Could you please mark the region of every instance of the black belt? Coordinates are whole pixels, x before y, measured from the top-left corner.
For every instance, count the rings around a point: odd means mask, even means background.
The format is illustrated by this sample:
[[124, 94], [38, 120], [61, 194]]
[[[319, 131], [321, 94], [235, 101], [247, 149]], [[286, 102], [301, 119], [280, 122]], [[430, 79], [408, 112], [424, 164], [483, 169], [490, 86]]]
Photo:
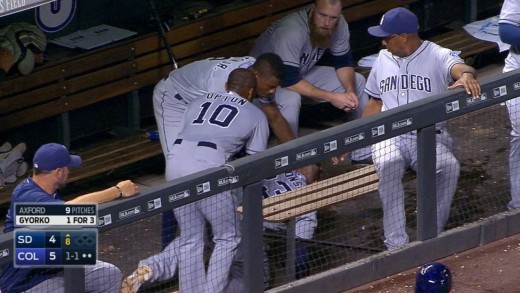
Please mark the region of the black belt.
[[[216, 150], [217, 150], [217, 145], [215, 143], [204, 141], [199, 141], [197, 144], [197, 146], [202, 146], [212, 148]], [[183, 140], [184, 139], [176, 139], [174, 142], [174, 144], [181, 144]]]

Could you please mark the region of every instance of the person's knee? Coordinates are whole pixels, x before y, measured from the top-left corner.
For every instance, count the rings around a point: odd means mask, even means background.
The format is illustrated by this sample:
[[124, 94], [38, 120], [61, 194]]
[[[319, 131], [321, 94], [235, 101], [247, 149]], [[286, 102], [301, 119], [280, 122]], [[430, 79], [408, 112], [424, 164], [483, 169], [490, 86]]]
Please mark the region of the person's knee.
[[103, 275], [111, 276], [111, 279], [115, 282], [117, 281], [118, 283], [121, 282], [123, 275], [121, 271], [118, 267], [113, 264], [109, 263], [105, 263], [103, 271], [104, 271], [104, 274]]
[[404, 174], [405, 168], [405, 161], [403, 157], [399, 156], [374, 156], [373, 154], [373, 158], [376, 169], [380, 175], [380, 177], [400, 177]]
[[458, 177], [460, 170], [460, 164], [457, 159], [453, 156], [447, 156], [446, 158], [442, 159], [437, 158], [437, 172], [445, 174], [449, 176], [456, 176]]
[[[102, 290], [99, 292], [114, 292], [114, 289], [120, 287], [123, 278], [123, 274], [119, 268], [113, 264], [105, 262], [98, 261], [95, 267], [88, 275], [87, 279], [86, 277], [87, 287], [95, 286], [96, 287], [100, 286], [100, 288], [92, 288], [95, 290]], [[100, 278], [104, 279], [106, 281], [99, 282]], [[91, 284], [89, 286], [89, 281]]]

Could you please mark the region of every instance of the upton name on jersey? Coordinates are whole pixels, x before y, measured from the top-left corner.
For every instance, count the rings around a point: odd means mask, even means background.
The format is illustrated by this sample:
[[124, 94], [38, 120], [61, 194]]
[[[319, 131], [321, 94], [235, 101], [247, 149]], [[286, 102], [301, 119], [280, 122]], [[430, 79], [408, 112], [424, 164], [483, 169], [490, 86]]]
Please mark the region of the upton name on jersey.
[[248, 101], [238, 96], [232, 96], [215, 93], [208, 93], [205, 98], [207, 100], [220, 100], [228, 102], [238, 104], [236, 105], [242, 106], [249, 102]]

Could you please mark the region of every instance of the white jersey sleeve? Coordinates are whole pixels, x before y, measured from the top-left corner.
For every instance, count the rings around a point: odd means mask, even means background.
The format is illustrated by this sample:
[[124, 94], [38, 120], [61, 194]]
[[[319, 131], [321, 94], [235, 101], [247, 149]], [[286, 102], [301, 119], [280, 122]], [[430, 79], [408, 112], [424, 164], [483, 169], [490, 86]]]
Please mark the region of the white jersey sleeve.
[[520, 0], [505, 0], [502, 7], [500, 14], [499, 21], [499, 23], [511, 24], [516, 26], [520, 26]]
[[368, 78], [367, 78], [365, 87], [365, 91], [369, 97], [371, 97], [379, 99], [381, 94], [378, 86], [377, 85], [378, 70], [382, 65], [383, 62], [381, 61], [382, 57], [381, 55], [384, 54], [389, 54], [387, 50], [385, 49], [379, 52], [378, 56], [374, 62], [369, 74]]

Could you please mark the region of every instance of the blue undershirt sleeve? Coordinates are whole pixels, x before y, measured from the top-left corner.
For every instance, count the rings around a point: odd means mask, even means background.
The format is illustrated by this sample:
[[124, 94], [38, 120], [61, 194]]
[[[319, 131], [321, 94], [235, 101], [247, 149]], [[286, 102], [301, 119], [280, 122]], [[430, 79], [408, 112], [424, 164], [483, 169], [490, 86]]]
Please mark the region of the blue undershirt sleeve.
[[283, 79], [282, 87], [286, 87], [291, 86], [299, 82], [302, 78], [299, 72], [299, 68], [294, 66], [284, 65], [284, 81]]
[[351, 51], [350, 49], [347, 53], [339, 56], [332, 56], [333, 66], [334, 64], [335, 69], [337, 69], [345, 67], [354, 67], [354, 65], [353, 56]]
[[516, 26], [512, 24], [503, 23], [499, 23], [499, 33], [501, 41], [512, 45], [520, 45], [520, 26]]

